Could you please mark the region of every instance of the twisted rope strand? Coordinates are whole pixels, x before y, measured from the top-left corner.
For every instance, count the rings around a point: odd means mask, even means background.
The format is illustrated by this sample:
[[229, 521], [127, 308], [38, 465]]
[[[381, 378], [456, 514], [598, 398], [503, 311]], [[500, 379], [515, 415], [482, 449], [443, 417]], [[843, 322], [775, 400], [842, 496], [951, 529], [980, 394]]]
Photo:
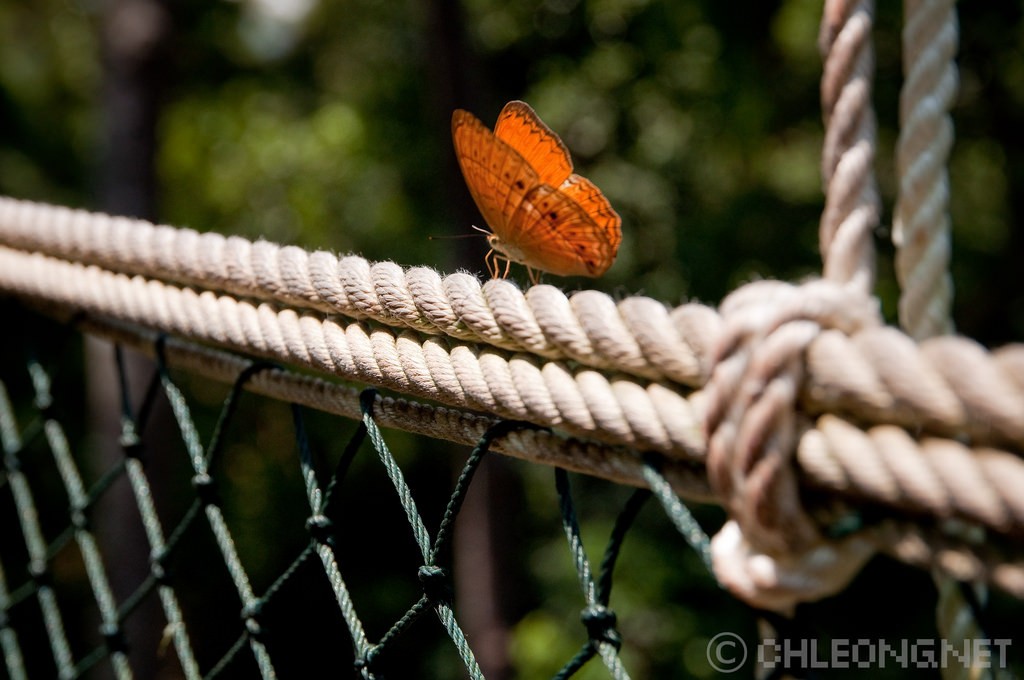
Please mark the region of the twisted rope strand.
[[953, 289], [949, 268], [951, 244], [951, 224], [948, 210], [950, 193], [947, 166], [954, 135], [949, 110], [956, 96], [958, 80], [955, 58], [958, 39], [957, 19], [953, 0], [934, 2], [908, 0], [905, 9], [906, 23], [903, 34], [905, 80], [900, 95], [900, 131], [896, 158], [900, 192], [894, 214], [893, 241], [896, 246], [896, 273], [902, 289], [899, 304], [900, 325], [916, 339], [952, 332], [950, 317]]
[[[573, 371], [554, 362], [539, 367], [531, 360], [458, 345], [449, 350], [439, 338], [422, 341], [406, 331], [397, 338], [386, 330], [369, 331], [358, 321], [342, 328], [337, 322], [249, 304], [85, 267], [0, 249], [0, 271], [6, 272], [6, 286], [25, 295], [101, 315], [150, 326], [366, 382], [380, 384], [466, 408], [487, 410], [557, 428], [614, 445], [654, 448], [680, 459], [703, 460], [705, 445], [700, 423], [708, 395], [697, 392], [688, 399], [659, 383], [642, 385], [585, 369]], [[874, 328], [845, 339], [841, 330], [823, 332], [807, 349], [809, 376], [800, 392], [808, 412], [823, 412], [823, 403], [844, 406], [834, 414], [875, 409], [879, 424], [902, 420], [933, 428], [972, 431], [979, 446], [984, 439], [1010, 441], [1018, 451], [1022, 441], [1011, 413], [1001, 413], [975, 398], [991, 391], [983, 386], [955, 392], [957, 375], [968, 375], [982, 381], [998, 375], [997, 404], [1022, 404], [1024, 348], [1011, 348], [993, 355], [960, 351], [963, 340], [944, 338], [928, 341], [918, 354], [911, 353], [915, 345], [891, 329]], [[636, 455], [615, 455], [598, 446], [581, 451], [570, 467], [636, 483], [642, 476]], [[922, 384], [933, 393], [933, 383], [945, 386], [956, 399], [972, 399], [962, 422], [950, 426], [928, 400], [903, 399], [911, 384]], [[871, 366], [876, 380], [853, 380], [851, 388], [816, 382], [820, 363], [826, 378], [834, 377], [835, 365]], [[948, 503], [967, 508], [973, 493], [1012, 495], [1013, 472], [999, 475], [1006, 488], [971, 489]], [[898, 348], [888, 353], [835, 354], [837, 346], [844, 350], [874, 343]], [[566, 456], [529, 452], [530, 441], [513, 454], [539, 461], [566, 463]], [[834, 477], [834, 462], [810, 473], [828, 480]], [[889, 340], [871, 339], [877, 332], [905, 339], [904, 349]], [[852, 478], [861, 464], [850, 456], [844, 475]], [[885, 479], [881, 477], [869, 493], [885, 498]], [[905, 371], [874, 362], [891, 355]], [[680, 482], [687, 492], [699, 487], [683, 472]], [[938, 502], [918, 499], [913, 502], [938, 512]], [[1019, 459], [1007, 453], [1010, 471], [1020, 469]], [[899, 388], [884, 400], [886, 380]], [[302, 403], [302, 388], [296, 387], [289, 398]], [[982, 465], [986, 457], [970, 455], [971, 465]], [[648, 446], [661, 436], [664, 448]], [[452, 422], [452, 429], [466, 428], [465, 423]], [[985, 427], [971, 429], [971, 423], [985, 423]], [[921, 363], [928, 371], [916, 375]], [[947, 355], [957, 354], [959, 365]], [[911, 349], [910, 360], [901, 354]]]
[[850, 285], [864, 294], [871, 293], [874, 280], [874, 252], [872, 233], [879, 221], [880, 201], [873, 168], [876, 137], [876, 123], [871, 101], [874, 60], [871, 33], [875, 4], [870, 0], [828, 0], [825, 5], [818, 45], [825, 61], [820, 91], [826, 129], [822, 157], [822, 174], [826, 190], [825, 205], [820, 224], [819, 239], [826, 279]]
[[[562, 428], [615, 443], [700, 458], [704, 449], [700, 425], [705, 396], [697, 392], [686, 399], [668, 384], [638, 382], [556, 362], [540, 363], [528, 355], [508, 355], [405, 332], [396, 336], [386, 329], [369, 330], [365, 325], [281, 310], [146, 280], [0, 248], [1, 286], [32, 298], [210, 341], [229, 347], [438, 400], [455, 406], [490, 410], [500, 407], [502, 415]], [[934, 338], [917, 345], [894, 329], [878, 326], [848, 336], [842, 329], [824, 330], [806, 349], [807, 374], [800, 393], [801, 405], [811, 414], [830, 412], [864, 422], [894, 424], [947, 437], [968, 437], [976, 444], [1024, 450], [1024, 345], [1010, 345], [990, 354], [968, 339], [952, 337]], [[683, 307], [670, 314], [677, 328], [705, 337], [694, 344], [716, 343], [724, 325], [711, 310]], [[697, 318], [712, 322], [692, 332]]]
[[1018, 538], [1024, 536], [1024, 500], [1020, 493], [1024, 480], [1019, 457], [1005, 451], [981, 447], [971, 448], [952, 439], [927, 438], [915, 440], [901, 427], [882, 425], [865, 431], [838, 417], [827, 415], [818, 419], [813, 428], [807, 428], [798, 441], [797, 460], [803, 474], [813, 473], [814, 479], [802, 480], [812, 486], [821, 486], [832, 493], [839, 491], [849, 498], [862, 498], [919, 513], [927, 512], [936, 517], [966, 520]]
[[[406, 271], [392, 262], [372, 264], [357, 256], [340, 257], [324, 252], [308, 253], [299, 248], [156, 225], [141, 221], [0, 197], [0, 243], [109, 269], [281, 305], [374, 320], [395, 327], [446, 336], [553, 359], [570, 359], [591, 367], [617, 370], [652, 379], [666, 379], [694, 387], [702, 382], [708, 347], [694, 345], [700, 334], [685, 342], [671, 322], [655, 329], [650, 319], [668, 319], [669, 312], [661, 303], [648, 299], [632, 300], [622, 312], [609, 296], [591, 291], [569, 297], [553, 286], [534, 286], [524, 295], [512, 281], [492, 280], [482, 284], [469, 274], [453, 274], [443, 279], [431, 269], [417, 266]], [[698, 305], [688, 305], [697, 309], [690, 315], [700, 317], [714, 313]]]
[[0, 267], [7, 271], [9, 283], [23, 277], [14, 287], [35, 297], [49, 298], [89, 312], [190, 337], [238, 350], [461, 407], [486, 411], [506, 418], [528, 420], [617, 445], [657, 450], [682, 456], [700, 445], [698, 420], [685, 396], [657, 384], [640, 385], [585, 369], [573, 368], [561, 362], [549, 362], [540, 368], [530, 355], [512, 355], [420, 337], [406, 331], [397, 336], [389, 329], [371, 329], [357, 321], [344, 326], [330, 317], [299, 316], [292, 310], [277, 310], [267, 303], [257, 306], [225, 296], [181, 288], [34, 255], [20, 256], [0, 247]]
[[[634, 453], [598, 443], [566, 438], [545, 430], [517, 430], [508, 434], [492, 444], [494, 450], [529, 461], [562, 467], [572, 471], [583, 472], [626, 484], [642, 485], [641, 464]], [[469, 445], [477, 443], [486, 430], [497, 422], [494, 418], [467, 411], [436, 406], [378, 395], [374, 408], [374, 418], [381, 427], [395, 428]], [[360, 419], [359, 389], [280, 369], [271, 369], [256, 374], [244, 385], [247, 390], [280, 400], [310, 407], [356, 420]], [[194, 372], [229, 384], [252, 362], [239, 356], [176, 338], [167, 338], [165, 342], [166, 359], [172, 368]], [[100, 335], [153, 357], [157, 333], [102, 319], [90, 319], [80, 323], [83, 331]], [[707, 502], [714, 499], [702, 474], [693, 465], [667, 460], [663, 471], [676, 492], [687, 498]]]
[[[924, 3], [910, 0], [904, 4], [903, 61], [905, 78], [900, 95], [900, 133], [896, 156], [899, 191], [896, 203], [892, 238], [896, 246], [895, 267], [901, 291], [898, 307], [901, 327], [914, 338], [921, 339], [953, 332], [951, 312], [953, 286], [949, 268], [951, 245], [950, 195], [947, 166], [954, 135], [949, 111], [956, 94], [958, 77], [954, 61], [958, 34], [954, 1]], [[938, 593], [937, 622], [942, 635], [957, 641], [982, 638], [984, 634], [958, 584], [947, 577], [935, 574]], [[947, 669], [944, 674], [946, 678], [976, 676], [984, 672], [976, 661], [958, 672]], [[982, 600], [981, 583], [974, 585]]]

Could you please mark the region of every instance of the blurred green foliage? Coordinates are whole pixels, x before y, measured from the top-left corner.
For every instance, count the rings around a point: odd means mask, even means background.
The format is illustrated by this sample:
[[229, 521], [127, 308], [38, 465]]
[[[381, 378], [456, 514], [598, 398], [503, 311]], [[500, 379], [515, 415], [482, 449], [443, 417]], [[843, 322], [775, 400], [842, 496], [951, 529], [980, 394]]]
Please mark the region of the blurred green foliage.
[[[802, 0], [724, 6], [713, 2], [664, 3], [647, 0], [554, 0], [513, 3], [484, 0], [413, 2], [275, 2], [253, 0], [231, 3], [174, 3], [174, 44], [159, 126], [161, 218], [170, 223], [416, 264], [481, 271], [482, 239], [473, 239], [474, 258], [427, 236], [472, 233], [452, 202], [468, 200], [454, 167], [444, 102], [472, 109], [489, 123], [505, 100], [524, 97], [565, 138], [581, 170], [600, 185], [624, 218], [624, 241], [617, 264], [597, 286], [623, 294], [641, 292], [674, 304], [691, 297], [713, 303], [750, 277], [800, 278], [819, 269], [816, 226], [821, 207], [818, 3]], [[1019, 315], [996, 314], [988, 286], [1001, 285], [1001, 300], [1014, 310], [1022, 304], [1019, 287], [1005, 290], [1012, 277], [999, 267], [1021, 251], [1010, 227], [1019, 209], [1010, 188], [1022, 171], [1010, 125], [1024, 108], [1024, 58], [1014, 36], [1021, 8], [1007, 2], [962, 8], [961, 95], [955, 112], [959, 135], [951, 166], [960, 327], [985, 342], [1004, 342], [1021, 334]], [[11, 195], [89, 206], [94, 200], [101, 76], [96, 6], [48, 0], [0, 4], [0, 190]], [[879, 144], [878, 169], [884, 200], [879, 291], [891, 316], [895, 291], [885, 238], [894, 196], [893, 153], [900, 68], [898, 7], [883, 2], [877, 22]], [[440, 6], [460, 24], [443, 32], [436, 25]], [[451, 80], [462, 83], [451, 96], [442, 91]], [[439, 74], [435, 61], [453, 62]]]
[[[714, 304], [743, 281], [763, 277], [795, 279], [818, 272], [817, 226], [821, 208], [818, 24], [821, 3], [806, 0], [732, 3], [640, 0], [418, 1], [242, 0], [170, 3], [174, 34], [157, 135], [162, 222], [362, 255], [370, 259], [483, 272], [483, 239], [455, 247], [427, 236], [469, 234], [474, 217], [452, 157], [448, 117], [455, 106], [471, 109], [489, 125], [507, 99], [525, 98], [570, 147], [579, 170], [596, 181], [623, 217], [624, 242], [613, 270], [602, 280], [559, 284], [602, 288], [619, 296], [641, 293], [675, 304], [693, 298]], [[1018, 270], [1024, 247], [1017, 225], [1024, 207], [1024, 141], [1015, 133], [1024, 118], [1024, 23], [1017, 2], [962, 4], [961, 93], [954, 113], [958, 136], [951, 163], [956, 319], [961, 331], [991, 345], [1024, 336], [1024, 296]], [[61, 0], [3, 0], [0, 11], [0, 194], [95, 208], [103, 96], [98, 24], [102, 4]], [[754, 636], [750, 614], [716, 589], [659, 511], [650, 507], [626, 545], [612, 602], [626, 638], [625, 659], [639, 677], [711, 676], [702, 642], [723, 629]], [[512, 572], [528, 580], [536, 595], [516, 603], [512, 656], [520, 677], [550, 676], [584, 640], [577, 616], [582, 603], [560, 531], [549, 470], [518, 464], [528, 512], [507, 521], [522, 545]], [[255, 409], [226, 458], [224, 472], [241, 491], [225, 499], [256, 582], [266, 584], [306, 540], [301, 534], [268, 552], [265, 535], [285, 535], [304, 505], [286, 411], [278, 405]], [[931, 618], [932, 594], [925, 574], [891, 566], [873, 567], [847, 593], [814, 611], [830, 635], [916, 631]], [[879, 2], [876, 37], [879, 138], [877, 164], [884, 205], [878, 290], [891, 319], [896, 292], [887, 242], [895, 185], [893, 162], [900, 74], [899, 6]], [[375, 634], [414, 594], [404, 573], [373, 562], [354, 578], [371, 586]], [[452, 455], [444, 447], [392, 433], [394, 449], [426, 488], [447, 488], [451, 471], [436, 462]], [[585, 479], [586, 541], [596, 559], [626, 490]], [[378, 468], [357, 458], [359, 496], [348, 511], [372, 517], [378, 529], [400, 519]], [[898, 584], [910, 606], [881, 623], [868, 599], [879, 581]], [[333, 420], [312, 416], [315, 445], [335, 457], [348, 434]], [[450, 671], [453, 659], [419, 650], [442, 676]], [[372, 532], [359, 526], [344, 537], [357, 546], [371, 541]], [[191, 392], [213, 410], [218, 390], [207, 386]], [[443, 492], [424, 493], [435, 517], [443, 506]], [[717, 509], [704, 509], [700, 519], [711, 529], [722, 519]], [[605, 677], [592, 665], [581, 677]]]

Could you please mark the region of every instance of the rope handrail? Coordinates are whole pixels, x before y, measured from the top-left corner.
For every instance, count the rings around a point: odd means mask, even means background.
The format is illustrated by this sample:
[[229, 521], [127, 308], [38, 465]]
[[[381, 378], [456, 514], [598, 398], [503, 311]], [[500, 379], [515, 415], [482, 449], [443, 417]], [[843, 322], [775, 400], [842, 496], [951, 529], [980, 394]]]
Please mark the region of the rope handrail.
[[[708, 395], [700, 391], [685, 394], [659, 382], [642, 383], [555, 361], [540, 366], [532, 357], [475, 349], [465, 344], [353, 322], [248, 302], [58, 260], [39, 254], [0, 248], [3, 288], [62, 308], [65, 316], [76, 312], [128, 322], [445, 403], [451, 406], [534, 422], [589, 441], [660, 452], [674, 460], [703, 462], [706, 447], [701, 425]], [[812, 486], [938, 515], [948, 514], [980, 522], [1002, 534], [1024, 534], [1024, 509], [1013, 490], [1024, 483], [1024, 465], [1017, 454], [1021, 438], [1012, 414], [981, 411], [968, 399], [989, 391], [976, 386], [988, 373], [1003, 381], [1008, 391], [995, 402], [1019, 406], [1021, 351], [1016, 347], [989, 355], [968, 341], [944, 338], [916, 345], [896, 330], [879, 327], [847, 336], [838, 328], [821, 333], [807, 348], [808, 381], [800, 403], [809, 414], [819, 415], [817, 425], [800, 433], [797, 459]], [[930, 456], [912, 437], [896, 456], [887, 435], [901, 418], [927, 431], [947, 430], [944, 436], [973, 434], [973, 450], [948, 439], [936, 439], [962, 455]], [[880, 401], [873, 390], [871, 375], [884, 385], [926, 385], [927, 400], [912, 400], [897, 391]], [[873, 407], [878, 422], [856, 418], [860, 443], [853, 445], [825, 414], [847, 424], [851, 413], [868, 414]], [[949, 368], [953, 374], [919, 375], [913, 371], [919, 365]], [[936, 394], [949, 396], [959, 408], [943, 410]], [[573, 469], [588, 469], [590, 452], [582, 452]], [[736, 294], [722, 309], [743, 308], [742, 295]], [[859, 360], [841, 355], [851, 346], [862, 352]], [[1014, 445], [1010, 450], [996, 450], [998, 440]], [[871, 358], [895, 362], [894, 366], [876, 365]], [[635, 459], [633, 471], [618, 476], [636, 479]], [[952, 412], [960, 421], [945, 419]]]
[[[989, 353], [968, 338], [945, 336], [916, 343], [895, 329], [878, 325], [850, 334], [826, 329], [806, 348], [807, 376], [800, 400], [809, 413], [835, 412], [866, 423], [899, 425], [946, 437], [963, 437], [974, 443], [1024, 449], [1024, 345], [1014, 344]], [[65, 302], [89, 307], [95, 312], [127, 318], [146, 325], [176, 323], [180, 332], [206, 333], [211, 342], [228, 342], [241, 350], [269, 351], [268, 343], [294, 342], [296, 347], [281, 347], [278, 359], [299, 360], [332, 373], [338, 368], [330, 357], [311, 353], [324, 347], [303, 347], [302, 331], [295, 329], [296, 337], [262, 337], [265, 316], [284, 314], [271, 305], [258, 306], [232, 298], [128, 276], [0, 247], [6, 288], [44, 299], [64, 297]], [[629, 417], [630, 394], [618, 399], [621, 404], [615, 418], [625, 423], [602, 422], [602, 429], [620, 433], [615, 442], [683, 455], [701, 450], [694, 440], [694, 418], [688, 418], [684, 427], [673, 426], [680, 414], [670, 408], [660, 423], [661, 433], [642, 426], [632, 427]], [[673, 328], [681, 346], [702, 348], [705, 363], [722, 335], [723, 319], [710, 308], [693, 315], [694, 305], [684, 305], [668, 315], [688, 322]], [[544, 404], [526, 401], [507, 414], [511, 417], [546, 416], [549, 424], [576, 423], [582, 433], [592, 433], [594, 415], [584, 402], [573, 406]], [[460, 406], [475, 398], [477, 408], [492, 408], [503, 396], [482, 388], [473, 394], [462, 377], [440, 381], [433, 374], [424, 396]], [[406, 365], [379, 378], [385, 387], [414, 390], [423, 383], [415, 379], [432, 368]], [[138, 297], [159, 294], [195, 299], [210, 312], [203, 318], [200, 312], [167, 304], [156, 307]], [[605, 393], [630, 381], [575, 368], [580, 380], [601, 382]], [[425, 340], [420, 334], [402, 332], [397, 337], [446, 354], [445, 342]], [[342, 327], [324, 315], [291, 313], [292, 322], [308, 327], [314, 319], [335, 329]], [[396, 337], [384, 329], [351, 324], [346, 329], [364, 328], [360, 342], [373, 344], [369, 337]], [[668, 399], [680, 393], [662, 382], [635, 383]], [[232, 305], [253, 325], [246, 328], [219, 317]], [[548, 381], [552, 372], [572, 373], [567, 362], [545, 362]], [[779, 284], [779, 300], [797, 298], [792, 288]], [[126, 292], [102, 294], [102, 287], [118, 283]], [[73, 276], [89, 278], [96, 288], [70, 283]], [[666, 335], [656, 316], [647, 323], [655, 327], [654, 334]], [[0, 218], [0, 242], [5, 242], [8, 222]], [[521, 351], [522, 366], [538, 363]], [[408, 362], [407, 355], [399, 355], [396, 363]], [[628, 367], [616, 366], [620, 373], [629, 374]], [[501, 353], [483, 353], [479, 357], [493, 357]], [[224, 328], [202, 327], [222, 323]], [[61, 293], [51, 287], [61, 284]], [[131, 309], [123, 306], [134, 299]], [[518, 401], [531, 395], [519, 394]]]
[[[491, 446], [493, 450], [521, 459], [560, 467], [631, 485], [644, 484], [641, 460], [620, 447], [569, 437], [546, 429], [524, 429], [510, 432]], [[475, 444], [498, 419], [473, 411], [377, 394], [374, 406], [374, 417], [381, 427], [397, 429], [467, 445]], [[246, 382], [245, 388], [254, 393], [352, 419], [360, 419], [360, 396], [362, 389], [279, 367], [258, 372]], [[203, 375], [211, 379], [230, 384], [252, 361], [236, 354], [172, 336], [163, 338], [163, 356], [170, 368]], [[153, 358], [160, 335], [152, 330], [108, 319], [89, 317], [78, 322], [81, 330], [110, 340]], [[689, 462], [664, 459], [662, 473], [676, 492], [687, 498], [700, 501], [713, 501], [714, 496], [700, 467]]]
[[[723, 325], [719, 312], [703, 305], [685, 304], [671, 310], [648, 297], [630, 297], [616, 303], [602, 293], [588, 290], [569, 298], [551, 285], [534, 286], [524, 294], [512, 283], [496, 279], [483, 284], [465, 273], [442, 277], [425, 266], [404, 271], [393, 263], [371, 263], [354, 255], [340, 259], [323, 252], [309, 254], [301, 249], [181, 229], [0, 197], [0, 244], [98, 265], [114, 262], [110, 272], [146, 273], [139, 249], [181, 265], [156, 266], [149, 278], [187, 281], [206, 291], [226, 290], [250, 299], [261, 299], [304, 308], [370, 320], [431, 335], [445, 334], [547, 359], [569, 359], [581, 365], [657, 380], [672, 380], [691, 387], [703, 386]], [[801, 403], [812, 413], [837, 412], [870, 423], [890, 423], [951, 437], [965, 437], [975, 443], [1024, 448], [1024, 345], [1013, 344], [988, 353], [971, 340], [960, 337], [935, 338], [918, 345], [896, 330], [878, 325], [852, 335], [826, 331], [807, 348], [808, 376]], [[334, 281], [334, 287], [363, 291], [358, 303], [326, 305], [311, 286], [326, 290], [329, 276], [305, 278], [296, 274], [304, 257], [307, 264], [333, 259]], [[216, 257], [227, 253], [217, 243], [235, 253], [248, 252], [254, 259], [243, 268], [234, 256], [217, 265]], [[228, 283], [215, 270], [262, 272]], [[410, 293], [428, 279], [435, 282], [428, 294]], [[436, 291], [463, 291], [453, 298], [435, 296]], [[411, 323], [430, 315], [436, 324]], [[126, 244], [132, 242], [151, 244], [140, 248]], [[271, 263], [290, 262], [278, 269]]]
[[616, 304], [608, 295], [586, 290], [569, 297], [553, 285], [534, 286], [524, 294], [512, 281], [492, 280], [482, 285], [474, 276], [458, 273], [443, 278], [427, 266], [404, 269], [392, 262], [371, 263], [358, 256], [339, 257], [323, 251], [309, 253], [300, 248], [149, 223], [144, 221], [0, 197], [0, 244], [132, 274], [295, 307], [379, 322], [390, 326], [483, 343], [508, 350], [526, 352], [550, 359], [570, 359], [585, 365], [696, 386], [704, 381], [710, 349], [698, 329], [713, 328], [715, 313], [704, 305], [688, 304], [671, 311], [651, 298], [633, 297]]

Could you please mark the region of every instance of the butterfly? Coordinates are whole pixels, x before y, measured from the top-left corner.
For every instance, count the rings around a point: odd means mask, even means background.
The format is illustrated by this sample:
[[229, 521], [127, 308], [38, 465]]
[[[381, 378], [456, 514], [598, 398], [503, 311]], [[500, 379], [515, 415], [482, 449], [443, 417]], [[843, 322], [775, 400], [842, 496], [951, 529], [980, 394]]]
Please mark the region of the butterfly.
[[512, 261], [526, 265], [531, 281], [537, 282], [536, 270], [563, 276], [601, 277], [613, 263], [621, 240], [621, 220], [601, 191], [589, 180], [574, 173], [569, 151], [563, 142], [537, 115], [529, 105], [521, 101], [512, 101], [504, 106], [492, 131], [470, 112], [458, 108], [452, 115], [452, 133], [455, 152], [471, 195], [491, 230], [487, 237], [490, 248], [485, 260], [492, 277], [498, 278], [504, 260], [503, 278], [507, 277]]

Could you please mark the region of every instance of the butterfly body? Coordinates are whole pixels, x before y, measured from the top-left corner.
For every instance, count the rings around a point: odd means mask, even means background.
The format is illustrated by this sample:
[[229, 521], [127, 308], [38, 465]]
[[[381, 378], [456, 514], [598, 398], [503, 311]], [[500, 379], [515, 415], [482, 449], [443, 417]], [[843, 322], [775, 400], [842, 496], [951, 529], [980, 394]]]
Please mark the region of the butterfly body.
[[494, 277], [498, 275], [501, 259], [526, 265], [533, 276], [534, 269], [559, 275], [596, 277], [604, 274], [614, 261], [621, 238], [621, 220], [602, 193], [592, 182], [574, 173], [568, 149], [525, 102], [513, 101], [504, 107], [492, 132], [472, 114], [463, 110], [455, 110], [452, 121], [452, 131], [456, 154], [471, 194], [490, 228], [488, 264]]

